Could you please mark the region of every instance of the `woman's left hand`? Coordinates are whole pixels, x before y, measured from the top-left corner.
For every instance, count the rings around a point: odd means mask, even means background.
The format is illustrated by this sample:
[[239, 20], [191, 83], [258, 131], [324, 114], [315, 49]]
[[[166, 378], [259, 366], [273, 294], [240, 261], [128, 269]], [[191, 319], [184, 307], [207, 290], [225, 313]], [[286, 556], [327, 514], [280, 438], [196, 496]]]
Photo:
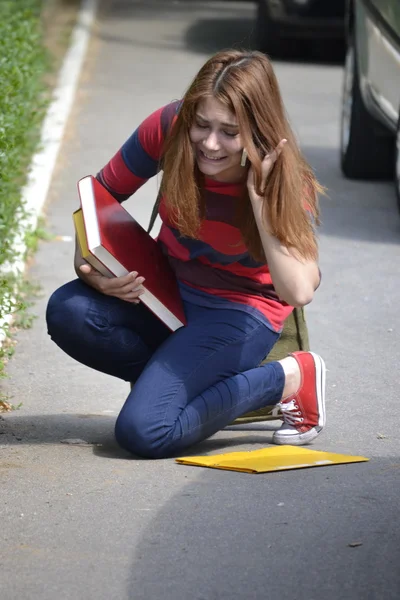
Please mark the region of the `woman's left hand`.
[[[274, 164], [280, 155], [282, 151], [284, 146], [287, 142], [287, 139], [282, 139], [276, 148], [271, 153], [267, 154], [262, 162], [261, 168], [262, 176], [261, 189], [264, 189], [269, 175], [271, 171]], [[253, 168], [254, 167], [250, 166], [247, 179], [247, 185], [250, 198], [252, 202], [262, 202], [263, 196], [258, 195], [255, 188], [254, 173]]]

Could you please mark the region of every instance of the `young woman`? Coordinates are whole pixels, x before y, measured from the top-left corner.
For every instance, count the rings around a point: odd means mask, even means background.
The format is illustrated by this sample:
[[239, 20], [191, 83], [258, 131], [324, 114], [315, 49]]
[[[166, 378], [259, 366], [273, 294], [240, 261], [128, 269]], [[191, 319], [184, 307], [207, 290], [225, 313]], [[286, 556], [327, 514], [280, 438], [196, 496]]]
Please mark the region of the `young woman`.
[[273, 443], [299, 445], [310, 443], [325, 425], [325, 366], [321, 357], [310, 352], [297, 352], [280, 361], [260, 365], [279, 337], [285, 319], [295, 307], [309, 304], [320, 281], [314, 225], [318, 223], [318, 193], [322, 190], [300, 152], [286, 118], [276, 78], [269, 59], [261, 53], [234, 50], [217, 53], [201, 68], [181, 101], [173, 102], [149, 116], [97, 176], [100, 181], [119, 201], [123, 201], [163, 167], [161, 211], [162, 225], [158, 240], [177, 277], [188, 323], [172, 334], [140, 301], [144, 278], [137, 272], [116, 279], [105, 278], [84, 262], [77, 248], [74, 262], [78, 279], [64, 285], [51, 296], [47, 311], [48, 332], [59, 347], [81, 363], [134, 384], [116, 422], [116, 439], [123, 448], [142, 457], [159, 458], [174, 455], [210, 436], [246, 413], [278, 402], [284, 419], [281, 427], [273, 435]]

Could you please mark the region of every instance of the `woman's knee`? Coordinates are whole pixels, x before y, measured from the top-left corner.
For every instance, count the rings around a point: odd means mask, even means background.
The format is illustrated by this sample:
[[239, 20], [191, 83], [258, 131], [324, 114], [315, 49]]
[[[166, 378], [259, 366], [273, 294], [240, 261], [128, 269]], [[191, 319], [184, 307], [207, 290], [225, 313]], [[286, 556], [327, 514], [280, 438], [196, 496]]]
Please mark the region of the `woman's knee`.
[[143, 419], [140, 415], [127, 414], [122, 411], [117, 420], [115, 427], [115, 436], [118, 443], [123, 449], [135, 455], [145, 458], [154, 459], [166, 458], [171, 455], [172, 447], [173, 428], [169, 428], [161, 423], [151, 422], [147, 419]]
[[89, 300], [85, 294], [83, 286], [86, 286], [79, 279], [66, 284], [56, 290], [49, 299], [46, 311], [46, 320], [48, 332], [52, 339], [57, 342], [59, 338], [67, 334], [71, 335], [74, 331], [78, 329], [85, 317]]

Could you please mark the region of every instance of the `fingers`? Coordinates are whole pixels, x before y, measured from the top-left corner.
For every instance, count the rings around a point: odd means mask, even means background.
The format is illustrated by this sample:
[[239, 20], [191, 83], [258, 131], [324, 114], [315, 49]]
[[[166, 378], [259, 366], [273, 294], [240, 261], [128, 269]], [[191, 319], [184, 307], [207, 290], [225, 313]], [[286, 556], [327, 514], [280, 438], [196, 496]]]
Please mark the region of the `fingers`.
[[92, 269], [90, 265], [88, 264], [84, 264], [79, 266], [79, 270], [86, 274], [88, 274], [92, 272]]
[[144, 283], [145, 279], [144, 277], [137, 277], [133, 284], [129, 283], [118, 289], [114, 291], [114, 295], [126, 301], [130, 302], [139, 303], [139, 296], [143, 294], [145, 290], [144, 289], [142, 284]]
[[140, 289], [122, 294], [122, 293], [115, 292], [113, 295], [118, 298], [127, 302], [131, 302], [132, 303], [137, 304], [141, 301], [139, 297], [143, 294], [145, 290], [142, 288]]
[[129, 282], [125, 284], [120, 280], [124, 278], [117, 278], [117, 281], [118, 280], [123, 284], [115, 288], [122, 294], [129, 294], [138, 290], [138, 289], [142, 289], [142, 285], [146, 278], [142, 277], [137, 277], [133, 282]]
[[282, 139], [279, 143], [277, 147], [270, 153], [266, 155], [263, 161], [263, 163], [271, 164], [272, 165], [277, 159], [281, 153], [287, 141], [286, 139]]
[[[273, 151], [266, 155], [262, 162], [261, 167], [261, 188], [263, 194], [265, 189], [265, 188], [268, 177], [271, 170], [274, 164], [280, 155], [287, 141], [286, 139], [282, 139], [277, 146]], [[254, 186], [254, 173], [250, 167], [247, 182], [249, 189], [254, 192], [252, 189]]]
[[88, 276], [87, 282], [103, 294], [119, 298], [125, 301], [134, 303], [136, 304], [140, 302], [139, 298], [144, 292], [143, 284], [145, 281], [145, 277], [139, 276], [137, 272], [132, 272], [127, 275], [120, 277], [106, 277], [102, 275], [95, 269], [88, 264], [84, 264], [79, 267], [82, 273]]
[[281, 152], [284, 146], [287, 142], [287, 139], [282, 139], [278, 145], [277, 148], [278, 151], [279, 149], [279, 154]]
[[139, 276], [137, 272], [135, 271], [123, 276], [119, 277], [115, 277], [109, 280], [110, 284], [109, 289], [121, 289], [130, 286], [131, 290]]
[[103, 293], [116, 297], [125, 301], [135, 303], [135, 304], [139, 303], [139, 296], [144, 293], [143, 284], [146, 278], [139, 276], [137, 272], [132, 272], [125, 276], [112, 278], [110, 279], [106, 278], [102, 282], [102, 289]]
[[279, 157], [284, 147], [287, 142], [287, 139], [282, 139], [273, 151], [266, 155], [263, 160], [261, 164], [261, 186], [260, 184], [261, 195], [258, 195], [255, 189], [254, 178], [255, 180], [253, 169], [251, 166], [248, 173], [247, 184], [250, 195], [250, 198], [255, 198], [262, 202], [264, 197], [266, 186], [267, 181], [270, 173], [275, 163]]

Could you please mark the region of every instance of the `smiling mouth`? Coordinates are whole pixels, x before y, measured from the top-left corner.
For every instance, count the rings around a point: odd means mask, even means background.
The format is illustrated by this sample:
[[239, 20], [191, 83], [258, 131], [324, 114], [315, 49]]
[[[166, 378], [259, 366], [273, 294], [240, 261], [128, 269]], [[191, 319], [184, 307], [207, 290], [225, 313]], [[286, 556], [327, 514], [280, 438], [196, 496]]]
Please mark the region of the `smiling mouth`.
[[222, 160], [226, 158], [226, 156], [220, 157], [216, 157], [206, 154], [204, 151], [200, 150], [199, 151], [200, 157], [209, 161], [217, 162]]

